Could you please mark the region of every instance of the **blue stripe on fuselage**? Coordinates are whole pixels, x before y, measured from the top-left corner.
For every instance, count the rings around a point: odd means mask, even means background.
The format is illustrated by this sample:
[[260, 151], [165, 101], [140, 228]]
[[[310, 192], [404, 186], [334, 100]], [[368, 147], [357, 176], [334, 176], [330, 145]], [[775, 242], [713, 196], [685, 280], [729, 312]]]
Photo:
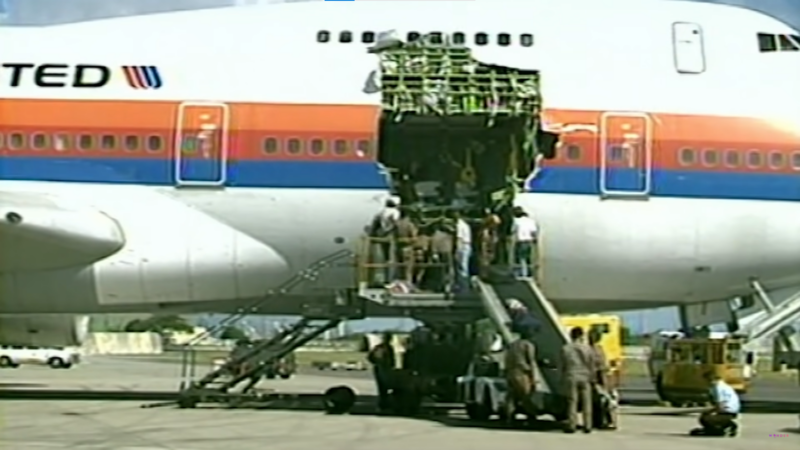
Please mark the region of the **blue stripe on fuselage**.
[[[175, 167], [171, 161], [155, 159], [97, 159], [0, 157], [0, 180], [52, 181], [94, 183], [160, 185], [175, 185]], [[377, 164], [369, 162], [299, 161], [230, 161], [227, 166], [226, 185], [232, 187], [371, 189], [387, 189], [387, 183]], [[781, 200], [800, 200], [800, 174], [684, 171], [676, 170], [654, 169], [652, 173], [651, 194], [659, 196], [732, 199]], [[544, 169], [532, 184], [534, 192], [597, 195], [599, 191], [599, 170], [595, 168], [550, 167]], [[206, 169], [197, 171], [201, 179], [214, 171]], [[621, 173], [620, 179], [633, 178]]]

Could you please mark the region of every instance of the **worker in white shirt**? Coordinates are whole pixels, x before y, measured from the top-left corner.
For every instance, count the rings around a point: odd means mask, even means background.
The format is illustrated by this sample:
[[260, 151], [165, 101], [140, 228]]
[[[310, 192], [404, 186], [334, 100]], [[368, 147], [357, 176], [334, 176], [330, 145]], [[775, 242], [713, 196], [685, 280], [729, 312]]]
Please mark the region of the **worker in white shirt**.
[[708, 410], [702, 413], [699, 420], [702, 427], [691, 431], [691, 435], [698, 436], [727, 436], [732, 437], [737, 435], [738, 431], [738, 425], [736, 421], [740, 412], [741, 406], [741, 402], [739, 396], [733, 388], [723, 380], [721, 376], [713, 370], [707, 370], [703, 376], [710, 386], [709, 394], [712, 400], [712, 407]]
[[374, 216], [370, 229], [370, 236], [377, 242], [383, 263], [387, 265], [383, 281], [388, 283], [394, 279], [395, 273], [395, 264], [397, 259], [394, 250], [393, 240], [396, 234], [397, 224], [401, 216], [399, 207], [400, 199], [393, 196], [386, 200], [384, 207]]
[[514, 251], [513, 253], [514, 257], [513, 265], [517, 276], [524, 277], [530, 277], [534, 276], [536, 270], [534, 262], [534, 252], [536, 249], [538, 237], [538, 226], [534, 219], [530, 218], [526, 212], [520, 207], [514, 207], [514, 218], [512, 226], [512, 235]]
[[463, 219], [458, 211], [453, 212], [453, 217], [456, 227], [455, 264], [456, 291], [462, 291], [469, 289], [470, 262], [472, 251], [472, 232], [468, 223]]

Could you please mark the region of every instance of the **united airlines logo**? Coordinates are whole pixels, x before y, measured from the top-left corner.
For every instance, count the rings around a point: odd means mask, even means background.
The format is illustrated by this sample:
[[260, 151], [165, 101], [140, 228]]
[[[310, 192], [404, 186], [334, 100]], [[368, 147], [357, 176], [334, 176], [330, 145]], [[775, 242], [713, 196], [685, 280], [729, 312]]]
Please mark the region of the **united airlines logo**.
[[126, 79], [127, 83], [131, 88], [136, 89], [143, 90], [147, 89], [152, 90], [159, 89], [164, 85], [158, 69], [156, 66], [121, 66]]

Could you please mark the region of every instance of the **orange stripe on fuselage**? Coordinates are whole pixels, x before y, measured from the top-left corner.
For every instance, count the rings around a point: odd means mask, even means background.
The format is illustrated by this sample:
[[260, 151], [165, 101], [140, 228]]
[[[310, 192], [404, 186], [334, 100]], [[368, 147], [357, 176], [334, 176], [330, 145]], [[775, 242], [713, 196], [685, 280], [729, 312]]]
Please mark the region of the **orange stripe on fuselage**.
[[[653, 164], [656, 168], [691, 170], [695, 168], [710, 171], [793, 172], [789, 160], [795, 152], [800, 152], [800, 137], [784, 126], [760, 119], [655, 113], [649, 115], [652, 125]], [[175, 131], [179, 102], [153, 101], [118, 101], [2, 99], [0, 103], [0, 133], [48, 133], [138, 135], [158, 134], [164, 138], [166, 150], [160, 153], [130, 153], [120, 149], [102, 151], [102, 157], [149, 158], [163, 158], [174, 151], [172, 141]], [[230, 117], [229, 130], [230, 158], [241, 160], [264, 159], [296, 160], [311, 159], [364, 160], [351, 149], [347, 155], [334, 155], [330, 152], [318, 155], [305, 154], [290, 155], [284, 151], [270, 155], [263, 151], [264, 138], [344, 140], [376, 139], [378, 108], [370, 105], [312, 105], [245, 103], [229, 103]], [[548, 164], [559, 166], [595, 166], [599, 164], [599, 137], [590, 131], [576, 131], [563, 135], [560, 156]], [[736, 168], [724, 167], [722, 155], [716, 165], [704, 165], [699, 155], [696, 164], [686, 165], [678, 161], [683, 148], [749, 151], [755, 149], [764, 152], [763, 167], [748, 167], [744, 164], [746, 155], [742, 154], [742, 165]], [[600, 126], [602, 112], [550, 109], [545, 112], [547, 124]], [[5, 145], [1, 151], [9, 155], [43, 156], [49, 155], [85, 157], [91, 153], [72, 149], [58, 151], [48, 148], [32, 149], [29, 141], [26, 147], [11, 151]], [[771, 151], [784, 154], [786, 163], [783, 167], [771, 168], [766, 163]], [[580, 147], [578, 158], [569, 159], [565, 149], [571, 145]]]

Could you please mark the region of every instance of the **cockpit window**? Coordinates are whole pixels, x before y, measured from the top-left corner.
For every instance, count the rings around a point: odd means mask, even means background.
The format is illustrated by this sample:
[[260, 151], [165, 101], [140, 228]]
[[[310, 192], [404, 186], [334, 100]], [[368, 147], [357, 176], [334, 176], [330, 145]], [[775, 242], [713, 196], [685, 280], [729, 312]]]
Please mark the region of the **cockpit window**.
[[764, 33], [758, 33], [758, 38], [759, 50], [762, 52], [772, 52], [777, 51], [777, 46], [775, 36], [774, 34]]
[[778, 38], [780, 51], [796, 51], [800, 50], [800, 46], [796, 43], [787, 35], [779, 35]]
[[788, 36], [799, 48], [800, 46], [800, 35], [790, 35]]

